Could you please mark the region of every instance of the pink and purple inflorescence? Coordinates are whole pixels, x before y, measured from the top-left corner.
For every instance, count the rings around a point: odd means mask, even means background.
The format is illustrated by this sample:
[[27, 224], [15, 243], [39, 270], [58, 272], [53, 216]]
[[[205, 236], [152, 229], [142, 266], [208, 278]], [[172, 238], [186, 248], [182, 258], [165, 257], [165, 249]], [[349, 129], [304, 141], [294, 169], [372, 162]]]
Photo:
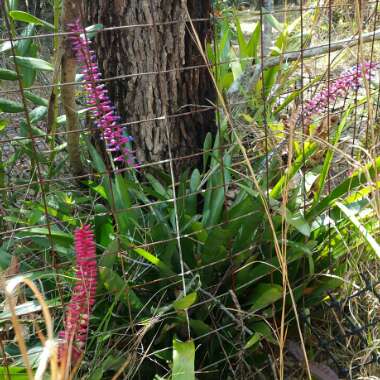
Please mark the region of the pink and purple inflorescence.
[[116, 114], [115, 109], [109, 97], [108, 92], [104, 84], [98, 84], [101, 79], [101, 74], [97, 62], [97, 58], [95, 53], [91, 48], [91, 42], [86, 36], [79, 20], [68, 25], [70, 31], [76, 33], [69, 36], [70, 41], [77, 60], [80, 66], [80, 73], [83, 74], [85, 82], [84, 87], [87, 97], [90, 110], [97, 126], [100, 129], [108, 151], [112, 153], [115, 162], [125, 162], [129, 164], [133, 164], [135, 160], [128, 147], [128, 143], [132, 141], [132, 137], [127, 135], [125, 129], [120, 123], [120, 117]]
[[304, 122], [306, 125], [310, 124], [313, 115], [320, 114], [326, 111], [329, 106], [335, 102], [337, 98], [346, 96], [349, 90], [356, 90], [363, 85], [363, 71], [367, 80], [373, 79], [374, 71], [379, 68], [379, 64], [373, 62], [367, 61], [362, 64], [357, 65], [343, 72], [337, 79], [330, 82], [329, 86], [318, 93], [312, 99], [307, 102], [304, 108]]
[[70, 361], [74, 366], [80, 358], [84, 350], [88, 335], [89, 317], [95, 302], [95, 298], [97, 278], [96, 249], [94, 239], [94, 235], [87, 225], [75, 231], [76, 272], [76, 284], [73, 290], [73, 294], [68, 308], [64, 324], [65, 329], [59, 333], [60, 342], [59, 347], [59, 359], [62, 361], [71, 359]]

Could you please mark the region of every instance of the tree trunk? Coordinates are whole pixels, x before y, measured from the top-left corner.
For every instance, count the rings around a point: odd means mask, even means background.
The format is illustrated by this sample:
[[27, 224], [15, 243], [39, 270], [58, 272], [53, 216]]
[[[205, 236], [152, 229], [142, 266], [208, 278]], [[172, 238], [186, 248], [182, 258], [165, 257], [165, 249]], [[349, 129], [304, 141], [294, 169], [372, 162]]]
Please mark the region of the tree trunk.
[[[127, 76], [107, 83], [110, 95], [125, 123], [146, 120], [127, 127], [134, 139], [137, 160], [142, 163], [150, 163], [168, 159], [171, 152], [177, 172], [183, 168], [196, 164], [199, 160], [204, 138], [208, 132], [215, 129], [213, 109], [205, 112], [204, 106], [210, 107], [215, 97], [212, 83], [207, 68], [190, 68], [205, 64], [190, 34], [191, 27], [186, 24], [187, 17], [186, 6], [192, 18], [208, 18], [211, 6], [211, 0], [92, 0], [87, 2], [87, 12], [90, 24], [100, 23], [107, 27], [131, 26], [99, 33], [94, 45], [99, 58], [99, 65], [105, 78], [120, 76]], [[205, 43], [210, 27], [208, 20], [195, 23], [201, 41]], [[194, 155], [191, 159], [177, 160], [188, 155]], [[179, 116], [193, 111], [191, 115]], [[163, 116], [169, 117], [163, 120]]]
[[[83, 172], [83, 167], [81, 161], [80, 138], [79, 128], [80, 126], [78, 117], [76, 113], [75, 92], [75, 86], [73, 85], [62, 86], [61, 93], [62, 101], [66, 116], [67, 146], [69, 160], [72, 173], [75, 176], [80, 176]], [[64, 37], [64, 43], [62, 59], [61, 77], [62, 83], [70, 83], [75, 82], [75, 76], [77, 67], [77, 63], [71, 47], [70, 42], [67, 37]], [[65, 27], [76, 19], [80, 6], [76, 0], [66, 0], [63, 2], [62, 23]]]

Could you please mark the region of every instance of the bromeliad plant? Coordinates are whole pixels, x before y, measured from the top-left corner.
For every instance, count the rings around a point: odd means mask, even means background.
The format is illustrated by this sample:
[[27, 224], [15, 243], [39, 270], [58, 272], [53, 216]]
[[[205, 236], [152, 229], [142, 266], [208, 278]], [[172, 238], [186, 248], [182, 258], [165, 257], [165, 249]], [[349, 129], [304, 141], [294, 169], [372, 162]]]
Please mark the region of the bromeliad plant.
[[[282, 190], [294, 174], [306, 162], [298, 156], [288, 173], [281, 176], [280, 163], [272, 160], [266, 180], [265, 156], [251, 158], [261, 188], [270, 190], [271, 221], [265, 214], [262, 201], [252, 180], [239, 174], [244, 169], [235, 146], [225, 150], [220, 149], [224, 136], [213, 139], [209, 134], [204, 145], [203, 168], [182, 174], [176, 192], [176, 208], [170, 179], [163, 173], [155, 177], [142, 171], [145, 181], [137, 182], [129, 173], [117, 174], [111, 178], [105, 175], [104, 164], [95, 149], [89, 145], [93, 167], [98, 173], [97, 179], [87, 183], [89, 193], [73, 192], [70, 196], [63, 190], [48, 195], [49, 209], [59, 223], [50, 231], [55, 247], [62, 260], [70, 259], [71, 235], [64, 230], [73, 230], [80, 220], [90, 220], [94, 226], [96, 244], [104, 253], [99, 259], [99, 293], [106, 296], [93, 299], [95, 275], [94, 245], [89, 242], [91, 234], [86, 228], [77, 238], [84, 238], [87, 243], [76, 248], [84, 255], [79, 258], [77, 275], [85, 272], [91, 282], [74, 288], [74, 312], [66, 317], [65, 341], [72, 341], [72, 360], [82, 354], [82, 343], [86, 340], [89, 310], [93, 304], [92, 323], [94, 333], [88, 337], [82, 364], [83, 372], [100, 379], [112, 376], [125, 362], [125, 355], [136, 352], [135, 344], [148, 349], [145, 360], [138, 365], [132, 360], [127, 369], [130, 377], [138, 370], [142, 378], [153, 378], [156, 374], [167, 375], [171, 368], [180, 371], [179, 362], [189, 362], [183, 358], [194, 357], [193, 370], [206, 370], [211, 367], [218, 375], [208, 374], [210, 379], [226, 375], [231, 371], [224, 366], [225, 356], [244, 355], [244, 360], [253, 368], [262, 366], [266, 359], [262, 344], [277, 345], [275, 325], [282, 307], [283, 286], [279, 263], [275, 253], [271, 223], [281, 244], [285, 246], [289, 278], [297, 302], [304, 298], [303, 306], [312, 305], [326, 295], [325, 291], [338, 285], [347, 268], [347, 261], [343, 259], [351, 246], [368, 251], [368, 236], [359, 225], [378, 229], [378, 223], [368, 216], [373, 213], [368, 196], [373, 189], [370, 179], [380, 167], [380, 160], [358, 170], [314, 203], [307, 204], [303, 213], [303, 192], [291, 191], [285, 210], [281, 203]], [[19, 258], [25, 271], [41, 265], [39, 261], [22, 260], [28, 257], [40, 257], [36, 253], [49, 246], [49, 230], [41, 227], [17, 232], [14, 238], [4, 242], [2, 248]], [[43, 204], [24, 202], [24, 217], [36, 225], [35, 213]], [[42, 273], [35, 275], [43, 282], [48, 303], [55, 301], [50, 292], [57, 284]], [[286, 314], [288, 322], [292, 320], [292, 310], [286, 297]], [[80, 267], [86, 256], [91, 264], [88, 272]], [[282, 234], [284, 218], [289, 228], [285, 241]], [[182, 285], [182, 266], [184, 266], [185, 296]], [[321, 276], [332, 269], [335, 276]], [[156, 367], [151, 364], [152, 357], [160, 365]], [[28, 340], [29, 349], [33, 348], [34, 340]], [[238, 307], [242, 312], [230, 312]]]
[[[103, 342], [91, 337], [88, 346], [96, 366], [92, 371], [105, 377], [122, 362], [118, 359], [126, 349], [133, 350], [135, 330], [139, 324], [152, 327], [140, 331], [144, 336], [141, 344], [151, 344], [151, 353], [162, 365], [172, 359], [170, 347], [180, 351], [180, 342], [174, 339], [187, 340], [185, 311], [188, 311], [192, 342], [202, 342], [196, 353], [195, 368], [201, 369], [224, 359], [223, 349], [231, 355], [238, 354], [242, 345], [250, 352], [256, 353], [245, 358], [252, 366], [260, 364], [260, 341], [264, 340], [276, 344], [275, 334], [266, 323], [272, 324], [281, 309], [282, 285], [279, 264], [274, 251], [273, 236], [260, 198], [251, 181], [234, 175], [240, 164], [234, 162], [234, 148], [222, 154], [219, 149], [220, 139], [216, 138], [212, 147], [210, 135], [206, 140], [203, 170], [182, 175], [177, 192], [177, 215], [173, 203], [173, 195], [169, 180], [162, 172], [160, 180], [147, 173], [146, 178], [148, 183], [144, 185], [134, 182], [128, 175], [118, 175], [112, 179], [105, 177], [99, 182], [90, 182], [89, 187], [104, 201], [95, 206], [94, 222], [98, 244], [106, 250], [100, 261], [100, 289], [111, 297], [99, 299], [94, 312], [98, 335], [108, 334], [108, 339]], [[305, 296], [305, 305], [314, 304], [326, 291], [339, 285], [338, 277], [344, 274], [347, 263], [340, 260], [347, 252], [346, 238], [357, 247], [365, 245], [365, 238], [359, 229], [352, 231], [350, 218], [334, 203], [339, 199], [354, 213], [359, 203], [364, 216], [370, 209], [364, 190], [369, 188], [365, 173], [373, 174], [375, 167], [370, 165], [354, 173], [316, 203], [307, 207], [304, 214], [299, 212], [302, 197], [299, 192], [293, 192], [289, 199], [285, 214], [281, 204], [281, 192], [276, 189], [285, 187], [283, 177], [278, 177], [276, 163], [272, 163], [270, 180], [272, 220], [278, 239], [282, 239], [283, 217], [290, 227], [286, 242], [289, 277], [298, 301]], [[251, 332], [243, 338], [233, 318], [225, 309], [233, 308], [237, 301], [246, 314], [241, 323]], [[186, 296], [181, 292], [181, 265], [175, 220], [178, 216], [180, 243], [185, 270]], [[260, 178], [260, 185], [266, 188], [264, 157], [252, 161]], [[152, 372], [166, 373], [143, 363], [138, 371], [147, 378], [154, 377]], [[102, 161], [94, 149], [90, 147], [94, 165], [100, 173], [104, 173]], [[215, 319], [225, 328], [219, 332], [223, 342], [212, 339]], [[337, 277], [321, 279], [317, 274], [325, 272], [332, 265]], [[326, 223], [327, 210], [330, 206], [329, 217], [334, 220], [333, 228]], [[182, 348], [192, 352], [194, 345], [184, 341]], [[354, 200], [348, 192], [360, 189], [359, 195]], [[115, 220], [110, 217], [112, 209], [118, 209]], [[126, 282], [123, 278], [125, 271], [130, 273]], [[226, 204], [229, 192], [235, 194]], [[126, 332], [121, 336], [117, 333], [121, 328]], [[116, 196], [114, 205], [111, 190]], [[103, 355], [106, 350], [108, 355], [103, 361]], [[135, 321], [131, 326], [130, 314]], [[217, 367], [219, 372], [223, 372], [223, 367]], [[236, 297], [231, 297], [230, 288]], [[288, 315], [293, 315], [289, 306]]]

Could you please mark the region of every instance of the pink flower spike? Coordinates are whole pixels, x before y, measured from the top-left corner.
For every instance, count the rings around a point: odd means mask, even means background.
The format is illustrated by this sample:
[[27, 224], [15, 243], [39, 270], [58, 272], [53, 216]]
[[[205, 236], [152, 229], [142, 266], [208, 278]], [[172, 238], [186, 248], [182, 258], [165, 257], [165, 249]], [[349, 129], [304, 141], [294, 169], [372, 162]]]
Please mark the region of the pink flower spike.
[[108, 91], [103, 84], [99, 84], [98, 81], [101, 80], [101, 76], [97, 61], [95, 52], [91, 48], [91, 41], [86, 38], [84, 29], [81, 24], [79, 19], [74, 23], [68, 24], [69, 30], [75, 33], [69, 37], [72, 45], [72, 49], [80, 66], [81, 74], [83, 74], [85, 79], [84, 88], [85, 89], [89, 105], [91, 106], [90, 111], [96, 122], [97, 127], [101, 129], [106, 146], [110, 148], [118, 155], [113, 161], [126, 162], [134, 162], [133, 156], [124, 157], [125, 154], [129, 154], [126, 144], [133, 140], [124, 140], [125, 132], [125, 128], [120, 123], [120, 116], [115, 113], [115, 109], [108, 95]]
[[332, 104], [336, 101], [338, 97], [343, 97], [351, 90], [356, 90], [360, 88], [363, 76], [363, 69], [365, 72], [365, 77], [369, 80], [374, 76], [373, 70], [379, 69], [380, 64], [368, 61], [361, 64], [357, 65], [343, 72], [340, 77], [330, 83], [328, 87], [315, 95], [313, 99], [309, 100], [304, 107], [304, 121], [305, 125], [309, 125], [312, 121], [312, 117], [317, 114], [319, 114], [327, 110], [330, 104]]
[[76, 274], [76, 284], [74, 287], [71, 300], [68, 306], [64, 323], [65, 330], [59, 333], [60, 342], [58, 352], [59, 359], [61, 363], [70, 359], [70, 364], [75, 365], [84, 352], [84, 348], [87, 340], [88, 333], [89, 319], [95, 300], [97, 277], [96, 248], [94, 240], [94, 236], [88, 225], [86, 225], [75, 231]]

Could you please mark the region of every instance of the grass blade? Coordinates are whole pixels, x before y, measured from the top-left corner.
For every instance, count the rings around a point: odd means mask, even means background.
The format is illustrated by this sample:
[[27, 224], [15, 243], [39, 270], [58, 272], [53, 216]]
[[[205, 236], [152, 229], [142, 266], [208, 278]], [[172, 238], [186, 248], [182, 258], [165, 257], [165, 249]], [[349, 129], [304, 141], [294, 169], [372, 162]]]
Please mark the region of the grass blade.
[[374, 251], [377, 257], [380, 259], [380, 246], [374, 238], [367, 230], [364, 225], [361, 224], [359, 220], [350, 209], [348, 209], [345, 205], [340, 202], [336, 202], [337, 207], [341, 210], [350, 221], [364, 238]]
[[333, 146], [327, 151], [322, 170], [320, 176], [318, 190], [315, 195], [314, 204], [318, 203], [319, 200], [325, 186], [327, 177], [330, 169], [334, 154], [335, 148], [339, 142], [342, 133], [346, 125], [348, 116], [352, 112], [353, 108], [351, 106], [344, 114], [340, 123], [337, 129], [334, 137]]

